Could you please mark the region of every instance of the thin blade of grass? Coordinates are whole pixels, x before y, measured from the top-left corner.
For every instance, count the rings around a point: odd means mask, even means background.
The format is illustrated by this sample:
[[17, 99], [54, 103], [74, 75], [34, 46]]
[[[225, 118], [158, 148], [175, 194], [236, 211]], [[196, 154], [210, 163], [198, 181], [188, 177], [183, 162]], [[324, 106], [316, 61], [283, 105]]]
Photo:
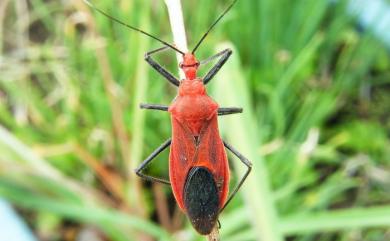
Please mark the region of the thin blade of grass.
[[285, 235], [309, 233], [312, 232], [323, 232], [339, 230], [344, 230], [360, 228], [386, 227], [390, 227], [390, 206], [382, 206], [384, 207], [361, 208], [354, 208], [337, 211], [327, 211], [305, 215], [294, 215], [282, 219], [280, 223], [280, 228]]
[[148, 221], [116, 211], [105, 208], [92, 205], [81, 205], [62, 201], [31, 193], [29, 191], [9, 183], [9, 182], [0, 179], [0, 194], [12, 202], [25, 208], [27, 208], [42, 211], [47, 211], [64, 217], [83, 222], [94, 224], [104, 229], [105, 225], [133, 228], [140, 231], [143, 231], [163, 240], [171, 240], [168, 234], [162, 229]]
[[[229, 60], [224, 68], [214, 80], [215, 86], [213, 94], [220, 104], [220, 106], [241, 106], [244, 110], [243, 114], [239, 116], [226, 117], [221, 123], [221, 130], [223, 134], [227, 136], [228, 141], [233, 146], [253, 163], [253, 168], [247, 180], [240, 191], [244, 195], [247, 206], [250, 211], [250, 219], [257, 236], [258, 240], [277, 241], [283, 240], [282, 235], [278, 229], [277, 222], [278, 222], [277, 213], [273, 202], [268, 175], [263, 159], [259, 155], [257, 151], [260, 145], [260, 139], [256, 134], [261, 131], [256, 123], [250, 98], [247, 82], [243, 76], [237, 55], [233, 55]], [[236, 164], [238, 160], [235, 160], [235, 173], [238, 177], [242, 176], [246, 169], [241, 163]], [[224, 49], [228, 47], [234, 49], [230, 44], [219, 45], [219, 49]]]

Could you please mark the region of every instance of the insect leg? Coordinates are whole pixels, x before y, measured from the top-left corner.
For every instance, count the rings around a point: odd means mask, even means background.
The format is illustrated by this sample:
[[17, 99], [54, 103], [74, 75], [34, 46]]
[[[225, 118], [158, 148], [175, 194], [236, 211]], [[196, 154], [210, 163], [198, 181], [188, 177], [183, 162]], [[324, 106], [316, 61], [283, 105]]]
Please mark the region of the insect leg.
[[171, 145], [171, 138], [166, 141], [154, 151], [150, 154], [150, 156], [145, 159], [139, 166], [135, 171], [138, 176], [146, 180], [150, 181], [154, 182], [153, 181], [165, 184], [170, 185], [170, 182], [167, 180], [160, 178], [153, 177], [142, 173], [142, 172], [154, 159], [157, 156], [164, 150]]
[[238, 107], [221, 107], [223, 108], [218, 108], [218, 114], [219, 116], [224, 115], [234, 114], [238, 113], [242, 113], [243, 109]]
[[155, 61], [152, 57], [152, 55], [158, 52], [166, 50], [168, 47], [169, 46], [165, 46], [148, 52], [145, 55], [145, 60], [158, 72], [164, 77], [172, 84], [179, 87], [180, 81], [169, 72], [162, 66]]
[[224, 54], [225, 54], [226, 49], [222, 51], [204, 60], [202, 60], [200, 61], [200, 65], [202, 65], [206, 64], [215, 59], [219, 57]]
[[202, 64], [211, 61], [211, 60], [220, 56], [222, 56], [218, 61], [209, 71], [205, 76], [203, 79], [204, 84], [206, 84], [217, 74], [220, 69], [225, 63], [228, 59], [232, 53], [232, 50], [228, 48], [213, 56], [206, 60], [201, 62]]
[[164, 111], [168, 111], [168, 106], [164, 105], [156, 104], [147, 104], [141, 103], [140, 106], [141, 109], [148, 109], [157, 110]]
[[229, 203], [235, 195], [242, 185], [251, 171], [252, 167], [252, 163], [245, 157], [235, 149], [224, 141], [223, 142], [225, 147], [230, 151], [236, 156], [238, 157], [243, 164], [247, 166], [247, 170], [244, 175], [241, 179], [238, 184], [232, 192], [228, 198], [226, 202], [222, 208], [221, 208], [220, 212], [222, 212], [224, 209]]

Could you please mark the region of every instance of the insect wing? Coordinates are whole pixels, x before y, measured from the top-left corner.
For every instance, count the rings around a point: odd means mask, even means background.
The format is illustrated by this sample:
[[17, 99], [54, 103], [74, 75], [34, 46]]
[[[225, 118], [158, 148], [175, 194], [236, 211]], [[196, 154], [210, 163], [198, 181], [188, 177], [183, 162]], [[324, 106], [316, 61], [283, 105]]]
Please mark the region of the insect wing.
[[179, 206], [182, 210], [186, 210], [183, 199], [183, 193], [188, 174], [193, 167], [206, 167], [213, 177], [219, 194], [219, 208], [221, 208], [225, 202], [228, 193], [229, 175], [229, 170], [227, 158], [223, 143], [219, 135], [218, 130], [217, 116], [216, 114], [204, 123], [198, 142], [198, 146], [188, 127], [176, 118], [172, 116], [172, 141], [170, 153], [170, 180], [172, 185], [172, 189]]
[[228, 195], [229, 181], [229, 176], [230, 178], [228, 161], [225, 149], [221, 138], [219, 134], [218, 124], [217, 119], [217, 113], [210, 118], [206, 127], [202, 133], [199, 139], [199, 143], [197, 157], [197, 162], [196, 166], [202, 166], [207, 168], [212, 174], [215, 180], [219, 194], [219, 199], [220, 209], [224, 204]]
[[176, 200], [179, 206], [183, 210], [185, 210], [183, 202], [183, 194], [184, 186], [186, 179], [188, 173], [191, 168], [191, 164], [194, 158], [196, 151], [196, 146], [193, 137], [189, 131], [179, 120], [172, 116], [172, 140], [170, 149], [169, 162], [169, 175], [173, 193]]
[[217, 221], [219, 213], [219, 196], [218, 189], [213, 176], [209, 170], [205, 167], [193, 167], [188, 174], [187, 179], [185, 184], [184, 195], [184, 204], [189, 218], [194, 228], [201, 234], [205, 235], [210, 233], [215, 225]]

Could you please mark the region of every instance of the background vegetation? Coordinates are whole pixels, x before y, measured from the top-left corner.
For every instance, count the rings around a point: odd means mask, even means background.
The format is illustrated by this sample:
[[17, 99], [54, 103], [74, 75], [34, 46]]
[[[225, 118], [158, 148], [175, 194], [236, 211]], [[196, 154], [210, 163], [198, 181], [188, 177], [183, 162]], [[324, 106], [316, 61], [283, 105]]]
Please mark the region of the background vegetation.
[[[390, 152], [389, 148], [390, 112], [390, 60], [388, 50], [366, 30], [362, 31], [355, 18], [347, 16], [347, 5], [344, 1], [272, 0], [251, 1], [241, 0], [209, 36], [199, 50], [198, 57], [204, 59], [227, 45], [234, 49], [234, 55], [208, 87], [210, 94], [223, 106], [243, 106], [244, 114], [221, 118], [221, 134], [254, 163], [254, 171], [238, 196], [220, 217], [222, 241], [268, 240], [325, 241], [390, 241]], [[41, 0], [1, 0], [0, 6], [0, 195], [13, 203], [40, 240], [80, 240], [86, 232], [96, 237], [87, 240], [205, 240], [194, 232], [186, 219], [177, 208], [169, 188], [144, 182], [134, 176], [133, 169], [161, 143], [170, 136], [170, 123], [168, 114], [139, 110], [138, 105], [142, 102], [170, 104], [177, 91], [143, 61], [144, 52], [161, 46], [154, 41], [122, 27], [93, 12], [81, 0], [63, 1]], [[170, 41], [171, 35], [165, 6], [162, 0], [101, 0], [94, 3], [114, 16]], [[224, 1], [182, 1], [189, 42], [191, 47], [228, 3]], [[148, 171], [159, 176], [167, 176], [167, 152]], [[177, 64], [173, 53], [163, 53], [158, 60], [177, 74]], [[233, 180], [244, 171], [238, 161], [232, 158]]]

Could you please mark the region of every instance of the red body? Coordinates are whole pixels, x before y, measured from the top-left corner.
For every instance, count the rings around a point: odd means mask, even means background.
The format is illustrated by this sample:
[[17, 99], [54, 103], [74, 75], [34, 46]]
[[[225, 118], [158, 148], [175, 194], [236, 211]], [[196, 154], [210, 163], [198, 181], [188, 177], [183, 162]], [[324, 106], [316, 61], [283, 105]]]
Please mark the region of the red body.
[[186, 79], [182, 80], [179, 87], [178, 95], [168, 109], [171, 114], [172, 130], [172, 139], [169, 160], [169, 174], [173, 192], [178, 204], [183, 211], [186, 212], [183, 200], [183, 195], [185, 183], [190, 169], [197, 166], [206, 167], [211, 173], [217, 186], [219, 197], [219, 209], [223, 206], [227, 199], [229, 180], [229, 169], [227, 157], [222, 140], [219, 134], [217, 118], [218, 116], [218, 104], [207, 95], [202, 79], [196, 78], [196, 74], [199, 64], [192, 54], [186, 54], [180, 66], [186, 75]]

